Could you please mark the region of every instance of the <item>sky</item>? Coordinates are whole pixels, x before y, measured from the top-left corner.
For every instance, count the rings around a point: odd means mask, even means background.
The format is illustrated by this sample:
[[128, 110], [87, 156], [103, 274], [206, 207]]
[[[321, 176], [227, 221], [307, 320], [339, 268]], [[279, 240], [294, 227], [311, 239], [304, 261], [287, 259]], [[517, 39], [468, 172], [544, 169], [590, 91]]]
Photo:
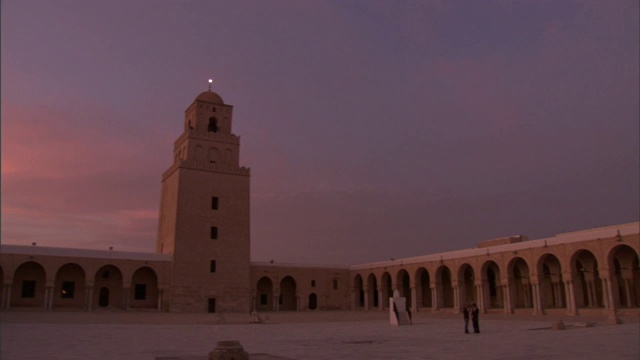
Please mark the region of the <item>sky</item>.
[[161, 175], [173, 162], [173, 142], [183, 131], [184, 111], [213, 78], [213, 88], [234, 110], [233, 133], [241, 137], [240, 165], [251, 168], [251, 260], [295, 263], [356, 264], [475, 247], [478, 241], [521, 234], [535, 240], [559, 233], [640, 220], [639, 3], [632, 1], [430, 1], [146, 0], [124, 1], [2, 0], [1, 5], [1, 237], [2, 243], [29, 245], [153, 252], [156, 241]]

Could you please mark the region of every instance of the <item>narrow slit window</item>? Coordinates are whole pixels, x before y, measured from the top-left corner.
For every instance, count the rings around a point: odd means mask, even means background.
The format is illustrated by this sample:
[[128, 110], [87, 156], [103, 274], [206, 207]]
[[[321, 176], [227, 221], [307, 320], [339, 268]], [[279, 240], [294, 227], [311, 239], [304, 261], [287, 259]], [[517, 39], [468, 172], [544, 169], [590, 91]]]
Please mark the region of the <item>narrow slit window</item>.
[[216, 271], [216, 262], [215, 260], [211, 260], [210, 263], [210, 271], [211, 273], [215, 273]]
[[218, 121], [215, 117], [211, 117], [209, 120], [207, 131], [208, 129], [208, 132], [214, 132], [214, 133], [218, 132], [219, 128], [218, 127]]
[[218, 197], [212, 197], [211, 200], [211, 209], [214, 210], [218, 210], [219, 206], [219, 201]]
[[210, 238], [213, 239], [217, 239], [218, 237], [218, 228], [214, 226], [210, 228]]

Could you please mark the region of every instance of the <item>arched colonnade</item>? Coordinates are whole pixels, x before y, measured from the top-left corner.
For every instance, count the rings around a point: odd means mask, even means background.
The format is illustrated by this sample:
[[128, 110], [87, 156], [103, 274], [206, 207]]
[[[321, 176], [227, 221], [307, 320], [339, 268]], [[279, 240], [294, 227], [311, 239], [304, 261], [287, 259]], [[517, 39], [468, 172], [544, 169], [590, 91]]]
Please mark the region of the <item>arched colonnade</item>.
[[[317, 280], [310, 280], [302, 277], [296, 280], [296, 276], [290, 274], [281, 277], [276, 275], [262, 275], [254, 285], [253, 300], [253, 309], [260, 311], [293, 311], [310, 310], [345, 309], [346, 288], [343, 284], [343, 280], [338, 276], [330, 278], [323, 278], [321, 277]], [[309, 284], [302, 285], [301, 282], [309, 280]]]
[[59, 308], [92, 310], [100, 308], [133, 309], [162, 309], [162, 301], [163, 289], [158, 277], [158, 271], [149, 265], [140, 265], [132, 268], [122, 267], [110, 263], [98, 264], [92, 267], [84, 266], [77, 262], [66, 262], [59, 265], [44, 264], [36, 260], [29, 260], [18, 263], [13, 267], [0, 267], [0, 279], [2, 279], [2, 290], [0, 305], [1, 309], [20, 308], [42, 308], [48, 310]]
[[395, 289], [402, 296], [406, 297], [408, 306], [414, 311], [436, 311], [449, 309], [458, 313], [467, 303], [476, 303], [483, 312], [503, 312], [509, 314], [526, 310], [538, 315], [552, 309], [565, 310], [569, 314], [576, 314], [584, 309], [600, 309], [610, 312], [626, 308], [640, 308], [640, 271], [638, 251], [625, 244], [616, 244], [604, 253], [586, 246], [567, 253], [560, 247], [542, 251], [519, 254], [515, 251], [504, 254], [489, 254], [472, 258], [434, 261], [352, 271], [352, 286], [351, 304], [353, 309], [380, 310], [388, 308], [389, 300]]

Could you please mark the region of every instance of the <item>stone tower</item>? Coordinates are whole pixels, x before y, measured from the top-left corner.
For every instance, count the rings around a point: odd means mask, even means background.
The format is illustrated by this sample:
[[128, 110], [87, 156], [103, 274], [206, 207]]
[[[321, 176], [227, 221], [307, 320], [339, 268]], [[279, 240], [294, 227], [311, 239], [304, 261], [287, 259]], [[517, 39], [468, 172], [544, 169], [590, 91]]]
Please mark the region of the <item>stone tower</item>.
[[198, 95], [185, 112], [184, 131], [174, 143], [173, 164], [162, 174], [162, 183], [159, 226], [156, 248], [157, 252], [173, 255], [170, 285], [165, 283], [164, 302], [172, 312], [249, 312], [251, 303], [250, 282], [250, 170], [239, 165], [239, 137], [232, 133], [232, 106], [224, 103], [219, 95], [209, 90]]

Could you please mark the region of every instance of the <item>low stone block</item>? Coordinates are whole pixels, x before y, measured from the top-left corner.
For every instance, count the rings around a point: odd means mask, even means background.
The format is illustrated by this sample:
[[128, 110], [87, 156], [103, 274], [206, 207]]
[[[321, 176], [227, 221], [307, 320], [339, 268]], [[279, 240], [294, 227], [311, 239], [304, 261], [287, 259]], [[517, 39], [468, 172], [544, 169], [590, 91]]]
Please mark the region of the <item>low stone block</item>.
[[552, 323], [552, 329], [555, 330], [564, 330], [566, 328], [563, 322], [564, 321], [560, 321]]
[[209, 360], [249, 360], [249, 355], [243, 348], [239, 342], [234, 340], [235, 341], [222, 341], [218, 342], [216, 347], [213, 351], [209, 353]]
[[576, 327], [593, 327], [594, 324], [593, 323], [585, 322], [577, 322], [573, 325]]

